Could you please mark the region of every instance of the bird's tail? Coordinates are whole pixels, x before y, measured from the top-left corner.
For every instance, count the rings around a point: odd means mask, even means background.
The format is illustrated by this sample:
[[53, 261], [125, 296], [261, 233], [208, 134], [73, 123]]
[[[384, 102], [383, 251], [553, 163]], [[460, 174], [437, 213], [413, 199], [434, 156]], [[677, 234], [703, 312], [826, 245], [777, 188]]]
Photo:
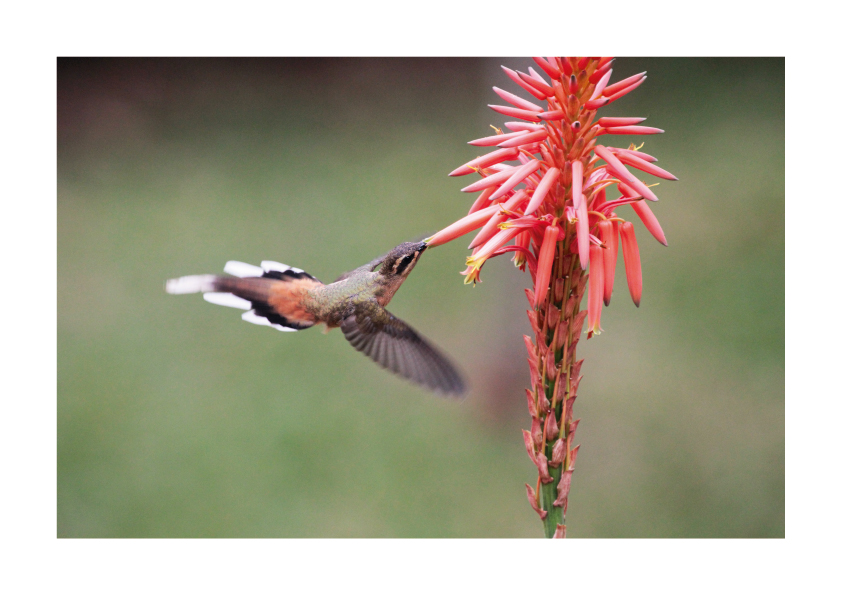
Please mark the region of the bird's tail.
[[193, 275], [168, 280], [165, 285], [165, 292], [172, 294], [202, 293], [205, 300], [214, 304], [246, 310], [242, 317], [245, 321], [260, 325], [271, 326], [282, 331], [295, 331], [310, 327], [316, 322], [315, 317], [303, 308], [301, 302], [302, 292], [322, 284], [317, 279], [299, 269], [271, 261], [263, 261], [259, 267], [236, 261], [229, 261], [223, 270], [233, 276]]

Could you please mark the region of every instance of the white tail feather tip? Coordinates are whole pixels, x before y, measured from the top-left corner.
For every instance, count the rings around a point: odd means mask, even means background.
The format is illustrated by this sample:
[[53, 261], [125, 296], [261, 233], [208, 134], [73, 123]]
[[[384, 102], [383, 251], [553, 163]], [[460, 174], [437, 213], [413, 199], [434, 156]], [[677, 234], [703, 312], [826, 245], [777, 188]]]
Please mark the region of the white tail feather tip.
[[278, 324], [274, 324], [264, 317], [256, 315], [253, 310], [249, 310], [241, 315], [243, 320], [254, 324], [273, 327], [280, 331], [287, 332], [294, 332], [299, 329], [288, 328]]
[[228, 261], [223, 270], [227, 273], [234, 276], [242, 278], [247, 277], [261, 277], [264, 271], [259, 267], [247, 263], [236, 261]]
[[193, 275], [167, 280], [165, 287], [165, 291], [170, 294], [185, 294], [211, 291], [213, 288], [213, 284], [215, 277], [212, 275]]
[[274, 261], [265, 260], [261, 262], [261, 266], [264, 271], [270, 271], [285, 272], [293, 268], [285, 264]]
[[204, 300], [217, 305], [247, 310], [252, 309], [252, 304], [247, 300], [229, 293], [215, 292], [208, 292], [203, 295]]

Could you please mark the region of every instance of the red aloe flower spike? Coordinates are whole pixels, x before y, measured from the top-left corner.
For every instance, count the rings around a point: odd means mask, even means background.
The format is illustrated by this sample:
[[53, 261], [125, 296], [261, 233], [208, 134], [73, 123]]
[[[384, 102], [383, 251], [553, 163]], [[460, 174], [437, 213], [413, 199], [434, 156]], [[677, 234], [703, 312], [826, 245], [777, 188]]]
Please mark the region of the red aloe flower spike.
[[560, 170], [555, 167], [551, 167], [543, 177], [540, 183], [534, 192], [532, 197], [527, 207], [524, 212], [525, 216], [535, 212], [542, 204], [546, 196], [560, 176]]
[[[565, 516], [578, 446], [573, 442], [577, 424], [572, 409], [577, 397], [583, 359], [576, 360], [576, 350], [587, 322], [587, 338], [600, 333], [602, 308], [611, 302], [621, 242], [632, 301], [639, 305], [643, 290], [639, 251], [633, 225], [615, 214], [619, 207], [629, 203], [655, 238], [667, 243], [647, 201], [657, 201], [654, 192], [631, 169], [669, 179], [676, 177], [653, 164], [657, 159], [639, 151], [635, 143], [625, 148], [598, 146], [598, 135], [655, 133], [661, 130], [643, 125], [644, 117], [598, 117], [596, 110], [628, 94], [646, 80], [645, 72], [609, 85], [614, 59], [593, 57], [559, 58], [535, 58], [541, 73], [530, 67], [527, 73], [503, 69], [518, 86], [546, 104], [537, 104], [497, 88], [493, 89], [508, 104], [492, 107], [497, 112], [514, 115], [524, 121], [504, 123], [510, 132], [473, 141], [474, 145], [501, 147], [489, 155], [479, 157], [453, 172], [457, 176], [475, 171], [484, 178], [464, 189], [481, 192], [466, 216], [429, 239], [436, 246], [482, 224], [470, 246], [472, 250], [464, 273], [466, 283], [478, 283], [480, 270], [487, 260], [513, 251], [516, 266], [529, 271], [533, 285], [524, 291], [531, 306], [527, 312], [534, 339], [524, 336], [531, 384], [526, 393], [532, 429], [523, 433], [529, 456], [538, 469], [538, 484], [526, 485], [530, 504], [543, 519], [546, 537], [566, 535]], [[622, 197], [607, 202], [606, 189], [616, 183]]]
[[533, 160], [517, 169], [517, 171], [510, 176], [490, 198], [490, 200], [494, 200], [506, 194], [511, 190], [519, 183], [539, 169], [541, 161]]
[[530, 504], [537, 514], [538, 513], [542, 521], [547, 517], [548, 513], [539, 507], [537, 497], [533, 487], [526, 483], [527, 496]]
[[521, 98], [513, 94], [495, 86], [493, 89], [497, 95], [514, 106], [522, 109], [539, 112], [543, 111], [542, 107]]
[[508, 76], [518, 85], [539, 100], [544, 100], [548, 97], [521, 79], [516, 72], [506, 67], [501, 65], [501, 67]]
[[[594, 123], [604, 128], [627, 126], [636, 125], [646, 120], [646, 118], [636, 117], [601, 117]], [[615, 151], [616, 149], [609, 147], [609, 150]]]
[[603, 254], [604, 250], [598, 246], [590, 245], [590, 263], [588, 297], [588, 327], [587, 331], [598, 335], [601, 331], [600, 320], [604, 294], [604, 277]]
[[428, 247], [432, 247], [443, 244], [479, 228], [501, 210], [498, 205], [492, 205], [468, 215], [441, 230], [426, 240]]
[[519, 206], [528, 197], [528, 193], [524, 190], [520, 190], [513, 195], [508, 201], [501, 205], [492, 207], [497, 209], [497, 212], [484, 223], [481, 230], [469, 245], [469, 250], [479, 246], [486, 242], [492, 237], [499, 232], [498, 225], [510, 216], [513, 210]]
[[554, 539], [566, 539], [566, 525], [561, 524], [557, 524], [556, 529], [552, 537]]
[[626, 222], [621, 225], [620, 232], [622, 240], [622, 248], [627, 279], [630, 293], [633, 301], [637, 307], [639, 307], [642, 294], [642, 272], [638, 247], [632, 222]]
[[466, 175], [474, 172], [479, 169], [517, 158], [518, 152], [516, 149], [499, 149], [470, 161], [456, 169], [448, 175], [452, 177]]
[[609, 97], [608, 98], [608, 103], [611, 103], [624, 96], [632, 91], [641, 85], [646, 79], [645, 75], [640, 80], [633, 84], [621, 90], [616, 92]]
[[633, 152], [617, 152], [615, 154], [620, 161], [635, 168], [655, 176], [674, 181], [678, 181], [678, 178], [669, 172], [644, 160], [634, 155]]
[[468, 142], [469, 145], [478, 146], [496, 146], [507, 140], [518, 136], [522, 136], [527, 133], [521, 131], [503, 134], [498, 134], [477, 139]]
[[598, 81], [591, 96], [590, 100], [593, 100], [599, 98], [608, 82], [613, 71], [609, 69]]
[[543, 303], [546, 296], [548, 288], [555, 256], [559, 233], [559, 228], [554, 225], [546, 228], [544, 236], [539, 255], [537, 269], [535, 285], [535, 300], [532, 305], [535, 310]]
[[506, 167], [505, 169], [475, 182], [467, 186], [460, 191], [465, 192], [475, 192], [489, 187], [498, 185], [504, 182], [520, 168], [515, 167]]
[[488, 107], [495, 111], [504, 115], [510, 116], [534, 122], [540, 121], [537, 116], [537, 112], [506, 106], [502, 106], [489, 104]]
[[621, 126], [617, 127], [611, 127], [600, 130], [597, 135], [611, 134], [618, 135], [637, 135], [660, 134], [664, 132], [664, 130], [652, 127], [644, 126]]
[[499, 146], [507, 148], [520, 146], [542, 141], [547, 138], [548, 134], [546, 130], [537, 131], [518, 135], [505, 141], [500, 143]]
[[617, 259], [618, 255], [619, 233], [619, 223], [606, 220], [599, 223], [598, 227], [604, 243], [605, 247], [603, 254], [603, 268], [604, 272], [603, 293], [603, 302], [605, 306], [609, 306], [612, 293]]
[[613, 153], [609, 151], [602, 145], [599, 145], [594, 148], [595, 153], [605, 161], [610, 171], [618, 178], [627, 184], [645, 198], [655, 201], [658, 200], [654, 193], [632, 174], [626, 168]]
[[533, 59], [544, 72], [549, 76], [554, 79], [560, 78], [560, 73], [558, 69], [548, 61], [542, 57], [533, 57]]
[[637, 74], [617, 82], [605, 88], [603, 95], [607, 97], [610, 97], [645, 78], [646, 72], [645, 70], [644, 72]]
[[632, 207], [640, 218], [646, 228], [653, 236], [658, 241], [665, 246], [668, 245], [663, 231], [656, 217], [647, 204], [643, 201], [632, 202]]
[[543, 130], [544, 126], [541, 124], [533, 124], [525, 122], [505, 122], [504, 125], [508, 128], [513, 131], [536, 131]]

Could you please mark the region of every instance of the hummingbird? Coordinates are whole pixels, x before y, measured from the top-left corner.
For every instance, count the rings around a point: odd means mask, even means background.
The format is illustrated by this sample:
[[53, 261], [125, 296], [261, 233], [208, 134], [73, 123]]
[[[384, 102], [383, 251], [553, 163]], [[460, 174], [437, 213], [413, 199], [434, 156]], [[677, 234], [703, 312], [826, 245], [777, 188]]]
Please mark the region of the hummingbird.
[[444, 395], [461, 396], [465, 391], [465, 384], [456, 368], [446, 356], [404, 321], [388, 312], [385, 308], [417, 263], [428, 244], [422, 241], [402, 243], [384, 255], [339, 276], [334, 282], [327, 285], [300, 269], [273, 261], [262, 261], [260, 267], [237, 261], [228, 261], [222, 270], [230, 276], [194, 275], [167, 280], [164, 290], [171, 294], [202, 293], [205, 300], [214, 304], [247, 310], [241, 315], [244, 321], [288, 332], [303, 330], [322, 323], [329, 329], [339, 327], [352, 346], [385, 368], [407, 379]]

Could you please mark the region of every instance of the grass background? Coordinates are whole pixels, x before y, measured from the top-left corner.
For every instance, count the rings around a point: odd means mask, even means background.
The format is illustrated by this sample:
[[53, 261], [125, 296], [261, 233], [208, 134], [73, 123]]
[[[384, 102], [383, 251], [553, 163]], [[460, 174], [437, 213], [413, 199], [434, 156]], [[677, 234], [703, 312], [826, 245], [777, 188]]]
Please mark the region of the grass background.
[[[58, 60], [58, 537], [540, 537], [541, 524], [526, 502], [524, 484], [536, 478], [519, 433], [529, 422], [522, 391], [529, 379], [520, 335], [527, 333], [525, 276], [500, 257], [483, 268], [483, 283], [474, 289], [461, 285], [467, 238], [429, 251], [389, 308], [454, 356], [469, 378], [473, 390], [462, 404], [441, 400], [388, 374], [348, 346], [338, 331], [285, 334], [241, 322], [234, 311], [205, 304], [198, 296], [167, 296], [163, 280], [184, 274], [218, 272], [226, 260], [281, 260], [327, 281], [402, 242], [435, 231], [464, 214], [474, 198], [458, 192], [466, 180], [445, 174], [481, 152], [465, 143], [507, 120], [484, 106], [498, 101], [490, 86], [516, 90], [498, 65], [524, 69], [526, 59]], [[580, 344], [584, 375], [576, 408], [580, 449], [567, 518], [570, 537], [784, 537], [784, 59], [618, 59], [614, 80], [645, 70], [650, 74], [644, 86], [599, 113], [642, 116], [668, 133], [654, 137], [613, 137], [618, 147], [640, 139], [681, 182], [660, 184], [655, 209], [671, 245], [665, 249], [639, 228], [644, 280], [642, 308], [633, 307], [620, 277], [600, 336]]]

